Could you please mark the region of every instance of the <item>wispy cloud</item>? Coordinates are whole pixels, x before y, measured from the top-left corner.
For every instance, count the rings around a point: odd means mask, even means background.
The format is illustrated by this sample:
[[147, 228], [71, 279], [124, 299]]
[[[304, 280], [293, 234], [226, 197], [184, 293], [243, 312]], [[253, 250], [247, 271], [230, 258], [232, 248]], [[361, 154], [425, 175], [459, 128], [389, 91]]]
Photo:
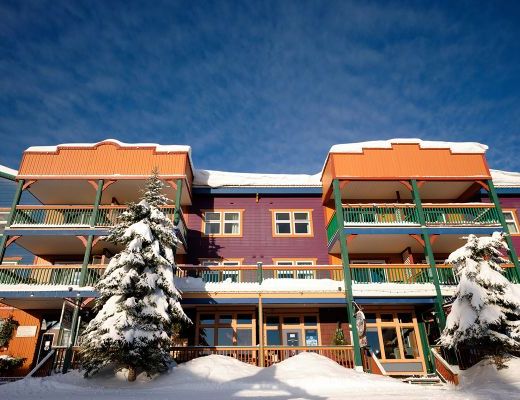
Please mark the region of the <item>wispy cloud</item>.
[[490, 145], [489, 162], [495, 168], [520, 170], [519, 150], [520, 126], [520, 75], [519, 10], [514, 4], [506, 6], [443, 3], [411, 5], [407, 2], [268, 2], [237, 1], [160, 3], [134, 2], [34, 2], [0, 2], [0, 162], [16, 168], [23, 149], [31, 145], [95, 141], [112, 136], [124, 141], [151, 141], [192, 145], [196, 165], [201, 168], [249, 171], [314, 173], [320, 169], [328, 149], [333, 143], [405, 136], [429, 139], [481, 141]]

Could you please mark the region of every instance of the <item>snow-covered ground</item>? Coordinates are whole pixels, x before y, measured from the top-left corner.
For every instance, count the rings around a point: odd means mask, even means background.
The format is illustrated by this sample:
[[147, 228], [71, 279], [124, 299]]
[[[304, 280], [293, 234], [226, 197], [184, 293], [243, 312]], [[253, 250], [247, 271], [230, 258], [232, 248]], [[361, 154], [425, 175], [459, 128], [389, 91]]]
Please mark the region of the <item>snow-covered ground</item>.
[[110, 399], [116, 400], [167, 399], [203, 399], [218, 400], [265, 398], [273, 400], [306, 399], [312, 400], [367, 399], [387, 400], [406, 399], [450, 400], [475, 399], [515, 400], [520, 398], [520, 359], [509, 362], [510, 368], [498, 372], [491, 365], [478, 365], [463, 373], [461, 385], [457, 387], [449, 385], [442, 387], [420, 387], [403, 383], [395, 379], [345, 369], [327, 358], [311, 353], [302, 353], [279, 364], [264, 369], [242, 363], [233, 358], [215, 355], [199, 358], [174, 368], [167, 374], [150, 379], [141, 373], [135, 383], [125, 382], [124, 371], [116, 374], [103, 373], [91, 379], [84, 379], [78, 371], [46, 378], [32, 378], [1, 386], [0, 398], [12, 400], [25, 399], [57, 400]]

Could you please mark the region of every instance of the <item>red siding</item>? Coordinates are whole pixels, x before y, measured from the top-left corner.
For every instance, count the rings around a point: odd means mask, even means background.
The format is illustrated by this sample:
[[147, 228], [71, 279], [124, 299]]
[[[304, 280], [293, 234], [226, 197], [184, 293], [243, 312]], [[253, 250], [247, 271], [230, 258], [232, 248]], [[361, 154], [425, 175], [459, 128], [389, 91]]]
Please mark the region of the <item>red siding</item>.
[[[273, 264], [273, 258], [304, 258], [317, 259], [317, 264], [328, 264], [328, 258], [323, 211], [320, 196], [310, 197], [268, 197], [260, 196], [258, 204], [254, 195], [239, 197], [214, 197], [197, 195], [188, 215], [189, 239], [189, 253], [187, 261], [191, 263], [198, 263], [198, 258], [244, 258], [244, 264], [255, 264], [260, 261], [266, 265]], [[272, 238], [272, 218], [271, 209], [312, 209], [314, 237], [296, 238]], [[211, 237], [202, 237], [201, 232], [202, 225], [201, 212], [205, 209], [243, 209], [243, 236], [239, 238]]]

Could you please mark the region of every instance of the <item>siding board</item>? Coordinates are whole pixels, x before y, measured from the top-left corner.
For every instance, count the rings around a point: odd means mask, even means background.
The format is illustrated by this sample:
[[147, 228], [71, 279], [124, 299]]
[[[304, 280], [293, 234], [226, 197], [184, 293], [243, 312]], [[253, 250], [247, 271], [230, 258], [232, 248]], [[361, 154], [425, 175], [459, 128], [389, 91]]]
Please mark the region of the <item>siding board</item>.
[[[273, 258], [302, 258], [317, 259], [317, 264], [328, 264], [328, 256], [323, 212], [320, 195], [309, 197], [260, 197], [257, 204], [255, 196], [231, 197], [222, 197], [200, 196], [195, 199], [188, 215], [188, 223], [189, 231], [188, 236], [189, 249], [188, 262], [198, 264], [198, 258], [244, 258], [244, 264], [255, 264], [260, 261], [267, 265], [273, 264]], [[205, 209], [243, 209], [243, 236], [239, 238], [214, 237], [205, 237], [201, 235], [202, 222], [201, 213]], [[272, 236], [272, 218], [271, 209], [308, 209], [312, 210], [314, 236], [298, 238], [292, 237], [276, 238]]]

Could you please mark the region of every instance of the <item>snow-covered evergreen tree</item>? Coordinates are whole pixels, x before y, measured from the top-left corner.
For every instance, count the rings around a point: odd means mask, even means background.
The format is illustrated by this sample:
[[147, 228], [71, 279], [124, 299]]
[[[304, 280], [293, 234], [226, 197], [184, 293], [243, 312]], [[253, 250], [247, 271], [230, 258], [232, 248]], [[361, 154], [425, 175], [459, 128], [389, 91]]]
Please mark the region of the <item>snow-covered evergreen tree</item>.
[[449, 348], [466, 347], [476, 347], [485, 354], [497, 356], [518, 352], [520, 348], [520, 291], [506, 279], [500, 264], [504, 262], [501, 251], [507, 250], [507, 246], [504, 242], [502, 234], [496, 232], [490, 237], [477, 237], [473, 235], [469, 236], [466, 244], [451, 254], [447, 261], [452, 264], [460, 280], [446, 325], [440, 339], [442, 345]]
[[138, 369], [150, 374], [165, 371], [170, 361], [169, 351], [174, 324], [182, 320], [188, 320], [179, 302], [181, 296], [174, 283], [175, 268], [174, 249], [179, 242], [174, 232], [173, 224], [160, 209], [169, 200], [161, 193], [163, 185], [155, 170], [148, 181], [142, 202], [128, 204], [128, 210], [123, 213], [118, 224], [112, 228], [106, 240], [125, 246], [124, 250], [112, 258], [102, 278], [95, 287], [101, 294], [96, 304], [97, 315], [89, 324], [82, 336], [81, 358], [86, 377], [92, 375], [105, 365], [113, 363], [118, 367], [125, 367], [129, 369], [128, 380], [134, 380]]

